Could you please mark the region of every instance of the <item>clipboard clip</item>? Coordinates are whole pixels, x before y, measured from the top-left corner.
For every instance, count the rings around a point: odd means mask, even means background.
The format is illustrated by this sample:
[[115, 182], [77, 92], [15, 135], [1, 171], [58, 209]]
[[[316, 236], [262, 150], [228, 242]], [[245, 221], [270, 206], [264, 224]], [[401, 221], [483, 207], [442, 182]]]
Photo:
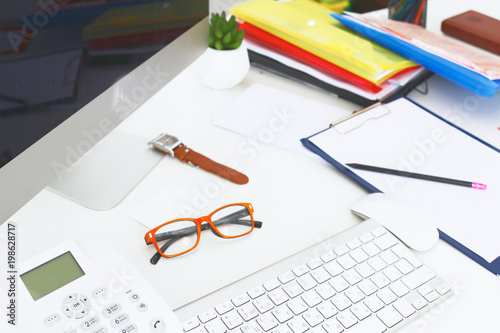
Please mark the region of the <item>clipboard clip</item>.
[[357, 111], [355, 111], [348, 116], [331, 123], [329, 127], [334, 128], [341, 134], [345, 134], [358, 128], [362, 126], [369, 121], [378, 119], [385, 116], [391, 112], [389, 108], [385, 104], [381, 102], [377, 102], [367, 107]]

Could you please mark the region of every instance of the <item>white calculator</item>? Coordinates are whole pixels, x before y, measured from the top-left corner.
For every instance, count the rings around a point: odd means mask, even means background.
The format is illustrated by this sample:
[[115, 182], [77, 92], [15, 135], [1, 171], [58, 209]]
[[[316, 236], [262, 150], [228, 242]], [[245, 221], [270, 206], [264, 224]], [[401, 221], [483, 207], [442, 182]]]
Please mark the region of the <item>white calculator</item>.
[[70, 240], [20, 265], [18, 287], [20, 292], [19, 299], [19, 326], [21, 332], [60, 333], [107, 333], [182, 332], [181, 323], [161, 297], [127, 259], [102, 239], [85, 242], [85, 247]]

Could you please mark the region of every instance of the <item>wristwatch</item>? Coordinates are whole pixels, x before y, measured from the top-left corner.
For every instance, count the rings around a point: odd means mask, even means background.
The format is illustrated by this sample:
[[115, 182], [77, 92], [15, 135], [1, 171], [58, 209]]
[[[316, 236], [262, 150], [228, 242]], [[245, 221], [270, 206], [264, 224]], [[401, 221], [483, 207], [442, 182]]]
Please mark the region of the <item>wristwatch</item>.
[[213, 173], [237, 184], [246, 184], [249, 180], [247, 176], [233, 169], [218, 163], [187, 147], [178, 139], [174, 136], [164, 133], [163, 133], [148, 143], [158, 150], [170, 155], [178, 158], [183, 162], [199, 167], [209, 172]]

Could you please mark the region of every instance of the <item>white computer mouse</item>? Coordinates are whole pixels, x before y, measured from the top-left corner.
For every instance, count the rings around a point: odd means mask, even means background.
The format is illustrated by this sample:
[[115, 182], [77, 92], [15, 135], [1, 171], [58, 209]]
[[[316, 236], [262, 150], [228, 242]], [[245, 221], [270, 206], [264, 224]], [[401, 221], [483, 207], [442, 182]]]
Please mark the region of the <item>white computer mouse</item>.
[[374, 219], [382, 225], [409, 247], [418, 251], [426, 251], [435, 245], [440, 237], [436, 226], [432, 224], [432, 219], [419, 210], [393, 197], [383, 193], [372, 193], [355, 202], [350, 208], [353, 213], [365, 219]]

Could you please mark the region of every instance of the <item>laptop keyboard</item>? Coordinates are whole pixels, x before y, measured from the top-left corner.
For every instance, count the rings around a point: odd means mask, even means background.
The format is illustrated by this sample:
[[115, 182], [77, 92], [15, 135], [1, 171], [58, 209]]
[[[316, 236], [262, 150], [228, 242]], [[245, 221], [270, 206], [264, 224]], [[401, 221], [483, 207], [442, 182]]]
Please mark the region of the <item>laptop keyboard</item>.
[[[438, 276], [393, 235], [374, 221], [366, 221], [349, 230], [350, 236], [354, 232], [355, 236], [317, 257], [308, 260], [257, 286], [203, 312], [183, 323], [184, 332], [193, 333], [224, 333], [228, 332], [249, 333], [301, 333], [308, 332], [321, 333], [358, 332], [369, 333], [392, 332], [417, 317], [424, 311], [450, 296], [452, 292], [451, 286]], [[365, 229], [368, 222], [373, 228]], [[334, 237], [342, 239], [340, 234]], [[361, 232], [356, 234], [356, 228]]]

